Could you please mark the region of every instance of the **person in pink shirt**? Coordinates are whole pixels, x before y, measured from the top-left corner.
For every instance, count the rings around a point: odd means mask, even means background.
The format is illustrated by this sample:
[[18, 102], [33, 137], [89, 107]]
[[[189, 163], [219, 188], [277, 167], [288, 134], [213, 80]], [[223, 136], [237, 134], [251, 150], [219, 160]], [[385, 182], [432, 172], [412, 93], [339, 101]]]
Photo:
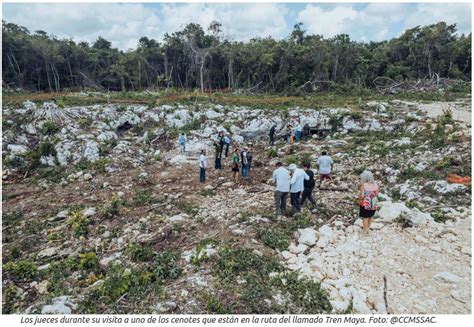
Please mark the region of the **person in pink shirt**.
[[363, 231], [368, 233], [371, 224], [376, 211], [378, 209], [378, 205], [377, 205], [379, 189], [378, 185], [375, 183], [373, 174], [369, 171], [365, 170], [360, 176], [361, 182], [359, 190], [360, 191], [359, 196], [360, 209], [359, 214], [363, 221]]

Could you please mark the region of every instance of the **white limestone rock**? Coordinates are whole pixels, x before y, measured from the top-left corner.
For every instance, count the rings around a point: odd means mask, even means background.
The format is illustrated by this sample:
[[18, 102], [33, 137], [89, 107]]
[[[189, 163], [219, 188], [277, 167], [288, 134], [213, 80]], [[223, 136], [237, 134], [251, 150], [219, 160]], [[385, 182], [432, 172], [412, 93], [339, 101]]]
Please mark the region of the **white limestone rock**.
[[307, 228], [303, 229], [300, 229], [298, 230], [299, 234], [298, 242], [306, 245], [311, 246], [315, 244], [316, 242], [317, 237], [316, 232], [313, 228]]
[[291, 243], [288, 249], [289, 249], [290, 252], [296, 254], [303, 253], [309, 247], [306, 245], [301, 243], [296, 246], [294, 243]]
[[55, 247], [49, 247], [51, 248], [47, 248], [39, 252], [37, 256], [39, 257], [37, 258], [46, 258], [51, 257], [57, 254], [58, 253], [58, 249]]
[[59, 296], [61, 297], [53, 298], [52, 300], [52, 304], [43, 306], [41, 310], [41, 314], [70, 314], [77, 308], [76, 304], [72, 302], [71, 298], [68, 296]]
[[463, 282], [463, 279], [460, 277], [454, 274], [444, 271], [446, 272], [440, 272], [438, 273], [433, 277], [434, 279], [449, 283], [456, 283]]

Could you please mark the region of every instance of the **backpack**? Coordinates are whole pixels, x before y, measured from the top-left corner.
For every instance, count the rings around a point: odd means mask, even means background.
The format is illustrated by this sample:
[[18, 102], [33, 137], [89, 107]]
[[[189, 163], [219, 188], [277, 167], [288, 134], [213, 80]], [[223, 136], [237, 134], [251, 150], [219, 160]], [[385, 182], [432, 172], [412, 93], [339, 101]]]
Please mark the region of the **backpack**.
[[179, 142], [181, 145], [185, 144], [185, 137], [182, 135], [181, 134], [179, 138]]
[[376, 210], [379, 208], [378, 203], [378, 191], [366, 191], [365, 194], [364, 198], [361, 202], [360, 204], [364, 209], [372, 211]]

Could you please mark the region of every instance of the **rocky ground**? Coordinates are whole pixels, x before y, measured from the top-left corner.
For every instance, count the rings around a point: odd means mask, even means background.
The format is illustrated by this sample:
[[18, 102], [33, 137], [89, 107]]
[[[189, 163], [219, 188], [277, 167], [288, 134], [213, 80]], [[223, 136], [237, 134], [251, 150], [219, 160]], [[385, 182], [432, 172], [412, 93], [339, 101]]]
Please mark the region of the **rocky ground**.
[[[305, 108], [270, 109], [202, 104], [149, 106], [131, 105], [102, 105], [61, 108], [54, 104], [26, 102], [20, 107], [3, 107], [3, 313], [276, 313], [471, 313], [471, 185], [447, 182], [448, 173], [471, 177], [471, 122], [455, 113], [470, 111], [470, 102], [460, 101], [449, 103], [365, 102], [358, 108], [331, 108], [316, 110]], [[288, 164], [316, 159], [322, 150], [328, 150], [335, 162], [335, 181], [316, 189], [317, 208], [283, 217], [274, 215], [271, 175], [275, 163], [280, 160]], [[254, 162], [250, 178], [234, 183], [231, 178], [230, 158], [224, 158], [222, 172], [209, 168], [205, 185], [198, 182], [197, 157], [201, 149], [207, 149], [211, 167], [213, 157], [212, 138], [218, 130], [226, 130], [237, 144], [254, 142]], [[362, 234], [356, 199], [358, 176], [364, 169], [372, 170], [382, 189], [380, 210], [369, 235]], [[297, 118], [329, 133], [291, 146], [280, 140], [274, 148], [267, 145], [266, 135], [273, 122], [280, 129]], [[177, 132], [186, 132], [188, 139], [187, 153], [181, 155], [177, 146]]]

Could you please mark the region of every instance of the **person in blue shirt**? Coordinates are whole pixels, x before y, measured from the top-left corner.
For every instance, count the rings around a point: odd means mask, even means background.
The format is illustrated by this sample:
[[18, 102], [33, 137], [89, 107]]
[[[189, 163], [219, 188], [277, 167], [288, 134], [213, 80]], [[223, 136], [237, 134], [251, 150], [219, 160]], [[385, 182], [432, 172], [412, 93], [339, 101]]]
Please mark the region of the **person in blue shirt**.
[[180, 150], [181, 153], [184, 153], [185, 151], [186, 138], [184, 133], [181, 133], [181, 134], [178, 139], [178, 143], [179, 143], [181, 149]]
[[223, 139], [224, 140], [225, 148], [225, 156], [227, 159], [230, 143], [231, 145], [231, 138], [227, 135], [225, 135]]

